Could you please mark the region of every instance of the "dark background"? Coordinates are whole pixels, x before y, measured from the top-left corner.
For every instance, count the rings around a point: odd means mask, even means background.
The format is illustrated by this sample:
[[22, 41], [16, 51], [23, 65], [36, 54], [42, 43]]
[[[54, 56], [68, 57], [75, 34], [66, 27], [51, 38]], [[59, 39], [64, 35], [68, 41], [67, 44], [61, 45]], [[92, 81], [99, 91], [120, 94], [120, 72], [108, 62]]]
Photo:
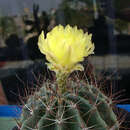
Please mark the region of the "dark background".
[[[113, 93], [121, 91], [121, 97], [115, 100], [122, 101], [121, 104], [130, 104], [129, 97], [130, 99], [130, 86], [129, 88], [130, 80], [130, 50], [129, 52], [130, 44], [130, 0], [121, 0], [60, 0], [47, 1], [43, 0], [11, 0], [13, 1], [5, 0], [0, 0], [0, 66], [0, 71], [1, 93], [5, 95], [0, 98], [2, 104], [19, 104], [21, 99], [23, 99], [25, 95], [25, 91], [28, 91], [28, 94], [31, 93], [32, 89], [36, 88], [37, 80], [39, 76], [43, 75], [47, 78], [52, 78], [50, 73], [45, 64], [46, 61], [45, 56], [40, 53], [37, 44], [38, 37], [41, 31], [44, 30], [45, 34], [49, 31], [55, 26], [60, 24], [65, 25], [69, 24], [72, 26], [78, 26], [78, 28], [82, 28], [85, 32], [87, 31], [92, 34], [92, 39], [95, 45], [95, 55], [91, 56], [89, 59], [90, 64], [92, 64], [95, 72], [101, 75], [96, 77], [99, 78], [105, 75], [104, 82], [107, 80], [107, 90], [111, 89], [110, 88], [110, 84], [112, 83], [113, 89]], [[121, 100], [125, 98], [125, 102]]]

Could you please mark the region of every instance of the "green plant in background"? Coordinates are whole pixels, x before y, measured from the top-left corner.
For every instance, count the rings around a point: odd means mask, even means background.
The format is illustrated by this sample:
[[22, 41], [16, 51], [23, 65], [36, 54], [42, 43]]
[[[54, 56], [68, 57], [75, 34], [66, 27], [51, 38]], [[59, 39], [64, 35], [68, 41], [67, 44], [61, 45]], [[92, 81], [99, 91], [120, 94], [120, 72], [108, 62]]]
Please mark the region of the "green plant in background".
[[78, 70], [83, 71], [84, 67], [78, 62], [83, 62], [84, 58], [94, 53], [94, 45], [91, 41], [91, 34], [85, 33], [81, 30], [77, 29], [77, 27], [72, 27], [68, 25], [64, 28], [63, 26], [59, 25], [54, 28], [51, 32], [47, 33], [46, 40], [44, 37], [43, 31], [39, 38], [38, 45], [40, 49], [41, 53], [45, 54], [47, 59], [50, 63], [47, 63], [49, 69], [56, 73], [56, 81], [47, 81], [42, 84], [40, 90], [35, 92], [27, 101], [23, 108], [23, 113], [22, 113], [20, 122], [18, 124], [20, 130], [30, 130], [34, 129], [39, 130], [99, 130], [119, 130], [119, 123], [112, 109], [112, 100], [104, 95], [100, 90], [100, 89], [93, 85], [85, 82], [86, 81], [73, 80], [70, 75], [73, 71]]
[[115, 27], [119, 33], [121, 33], [122, 35], [123, 31], [128, 31], [128, 27], [130, 22], [129, 17], [128, 13], [129, 15], [129, 9], [130, 1], [128, 0], [125, 1], [125, 2], [121, 0], [114, 0], [113, 2], [115, 10], [116, 17], [115, 22]]
[[72, 26], [76, 25], [80, 28], [85, 29], [83, 28], [87, 28], [93, 25], [94, 24], [93, 21], [93, 5], [92, 1], [88, 0], [84, 1], [86, 0], [78, 0], [80, 1], [74, 0], [63, 0], [63, 1], [60, 6], [60, 8], [64, 13], [65, 18], [65, 22], [66, 24], [70, 24]]
[[14, 20], [13, 17], [3, 16], [1, 16], [0, 19], [0, 35], [1, 35], [3, 39], [7, 38], [10, 34], [15, 33], [17, 32], [16, 25]]
[[113, 3], [116, 10], [116, 11], [120, 11], [126, 8], [129, 8], [130, 2], [129, 0], [125, 0], [125, 2], [121, 0], [114, 0]]
[[124, 32], [122, 31], [127, 31], [128, 29], [128, 24], [130, 23], [121, 19], [116, 19], [115, 22], [115, 29], [117, 29], [117, 31], [121, 34]]
[[39, 15], [39, 5], [35, 4], [33, 4], [33, 17], [32, 15], [33, 19], [29, 19], [25, 17], [23, 19], [24, 22], [27, 27], [25, 28], [30, 27], [30, 29], [25, 29], [26, 34], [27, 33], [31, 33], [36, 32], [38, 35], [40, 33], [42, 29], [45, 30], [46, 34], [47, 33], [47, 29], [49, 25], [49, 16], [44, 10], [40, 16]]

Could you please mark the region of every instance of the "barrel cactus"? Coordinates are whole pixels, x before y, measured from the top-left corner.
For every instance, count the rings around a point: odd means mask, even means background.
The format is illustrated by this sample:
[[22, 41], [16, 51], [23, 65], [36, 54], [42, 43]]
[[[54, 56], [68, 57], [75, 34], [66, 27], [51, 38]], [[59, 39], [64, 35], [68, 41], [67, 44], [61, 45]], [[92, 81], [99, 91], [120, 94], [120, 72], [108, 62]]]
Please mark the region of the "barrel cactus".
[[41, 52], [46, 55], [46, 57], [49, 62], [47, 64], [49, 69], [56, 73], [56, 80], [43, 82], [40, 89], [33, 94], [29, 98], [24, 106], [19, 125], [19, 130], [119, 130], [119, 123], [115, 114], [112, 108], [112, 103], [111, 99], [106, 96], [99, 88], [94, 85], [89, 83], [82, 80], [73, 80], [69, 74], [75, 70], [83, 71], [83, 66], [79, 62], [83, 61], [85, 56], [86, 57], [94, 52], [94, 45], [91, 41], [91, 34], [85, 33], [81, 30], [77, 29], [77, 27], [70, 27], [69, 25], [65, 27], [60, 25], [55, 27], [52, 31], [48, 33], [46, 39], [44, 37], [43, 31], [39, 38], [38, 45]]

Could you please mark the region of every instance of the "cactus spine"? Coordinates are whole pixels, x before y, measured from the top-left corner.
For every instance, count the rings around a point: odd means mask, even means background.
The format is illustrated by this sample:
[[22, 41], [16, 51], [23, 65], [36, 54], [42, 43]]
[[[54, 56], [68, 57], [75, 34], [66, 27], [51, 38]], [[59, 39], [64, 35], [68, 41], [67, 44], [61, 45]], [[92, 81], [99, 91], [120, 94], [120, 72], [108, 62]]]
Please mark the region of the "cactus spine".
[[69, 74], [75, 70], [83, 71], [83, 67], [79, 62], [83, 61], [84, 57], [89, 56], [87, 55], [93, 54], [94, 45], [91, 41], [91, 34], [86, 33], [84, 34], [82, 30], [78, 30], [77, 27], [72, 28], [68, 24], [65, 28], [60, 25], [55, 27], [52, 31], [48, 33], [46, 39], [44, 39], [43, 31], [39, 38], [38, 44], [41, 52], [46, 55], [46, 57], [49, 62], [47, 64], [49, 69], [55, 71], [56, 75], [56, 79], [53, 83], [49, 82], [44, 82], [39, 91], [34, 93], [34, 95], [30, 96], [27, 102], [23, 107], [23, 111], [20, 122], [20, 130], [119, 130], [119, 124], [115, 115], [112, 109], [112, 103], [111, 99], [107, 98], [96, 86], [89, 84], [83, 81], [74, 81], [69, 78]]
[[[59, 78], [59, 80], [53, 84], [48, 82], [43, 84], [39, 91], [34, 93], [34, 95], [29, 98], [27, 102], [24, 106], [23, 108], [23, 112], [21, 118], [21, 126], [20, 130], [30, 130], [34, 129], [39, 130], [90, 130], [118, 130], [119, 128], [119, 124], [115, 115], [111, 107], [112, 103], [112, 101], [108, 98], [96, 87], [92, 85], [86, 83], [82, 81], [83, 82], [78, 82], [67, 79], [67, 83], [61, 78]], [[58, 85], [59, 82], [59, 86], [62, 85], [67, 88], [60, 87], [57, 87]]]

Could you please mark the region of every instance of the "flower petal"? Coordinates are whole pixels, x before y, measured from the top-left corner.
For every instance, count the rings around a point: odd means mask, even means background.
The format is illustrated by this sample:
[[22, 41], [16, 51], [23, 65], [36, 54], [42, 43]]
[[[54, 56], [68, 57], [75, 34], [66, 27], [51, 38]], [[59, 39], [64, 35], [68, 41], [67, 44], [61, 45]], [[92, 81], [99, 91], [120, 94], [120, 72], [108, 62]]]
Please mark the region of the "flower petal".
[[47, 59], [50, 63], [48, 66], [50, 69], [56, 72], [58, 71], [62, 71], [66, 73], [69, 73], [75, 70], [78, 70], [82, 71], [83, 70], [83, 66], [79, 64], [78, 63], [84, 60], [84, 57], [94, 53], [94, 45], [91, 40], [92, 36], [91, 34], [85, 33], [81, 29], [77, 29], [76, 25], [74, 28], [69, 25], [68, 24], [65, 28], [61, 25], [59, 25], [52, 29], [52, 31], [48, 33], [46, 39], [44, 39], [44, 33], [42, 32], [38, 40], [38, 45], [40, 49], [41, 53], [45, 54]]

